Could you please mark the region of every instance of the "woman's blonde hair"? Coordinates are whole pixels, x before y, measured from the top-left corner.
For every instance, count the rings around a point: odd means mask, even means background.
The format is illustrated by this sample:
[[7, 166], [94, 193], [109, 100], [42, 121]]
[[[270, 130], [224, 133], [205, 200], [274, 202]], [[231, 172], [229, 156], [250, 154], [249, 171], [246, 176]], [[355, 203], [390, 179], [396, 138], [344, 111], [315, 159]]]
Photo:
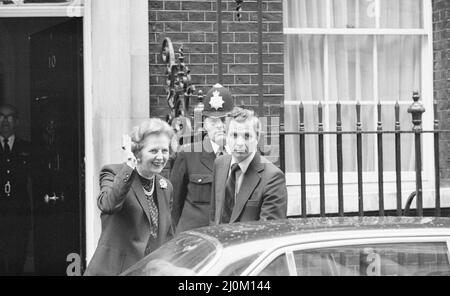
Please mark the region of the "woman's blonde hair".
[[140, 152], [143, 147], [143, 143], [146, 138], [151, 135], [158, 135], [165, 134], [169, 139], [169, 143], [173, 136], [174, 136], [174, 132], [171, 126], [166, 122], [158, 118], [151, 118], [144, 121], [139, 125], [134, 127], [130, 135], [131, 139], [131, 148], [132, 152], [136, 155]]

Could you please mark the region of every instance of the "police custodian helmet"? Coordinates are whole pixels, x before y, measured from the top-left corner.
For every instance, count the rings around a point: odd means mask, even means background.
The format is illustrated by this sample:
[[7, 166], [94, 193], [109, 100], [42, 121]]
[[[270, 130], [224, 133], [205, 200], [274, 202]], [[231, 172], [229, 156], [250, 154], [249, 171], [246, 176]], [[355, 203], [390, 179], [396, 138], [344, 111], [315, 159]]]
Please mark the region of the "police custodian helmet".
[[203, 115], [210, 117], [222, 117], [226, 116], [228, 112], [232, 111], [234, 105], [234, 101], [232, 96], [229, 90], [221, 85], [220, 84], [216, 84], [209, 90], [205, 96], [204, 102], [204, 106]]

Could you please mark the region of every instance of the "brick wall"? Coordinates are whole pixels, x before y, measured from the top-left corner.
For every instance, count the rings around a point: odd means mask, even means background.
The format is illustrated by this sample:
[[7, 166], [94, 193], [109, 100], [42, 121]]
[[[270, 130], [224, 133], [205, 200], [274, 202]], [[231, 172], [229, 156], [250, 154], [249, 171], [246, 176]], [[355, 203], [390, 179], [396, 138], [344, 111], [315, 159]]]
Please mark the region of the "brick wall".
[[[439, 116], [442, 129], [450, 129], [450, 42], [450, 2], [447, 0], [433, 0], [433, 11], [434, 65], [434, 99], [438, 102]], [[440, 146], [441, 150], [440, 157], [441, 177], [444, 186], [450, 186], [450, 135], [446, 134], [441, 137], [441, 142]]]
[[[218, 81], [217, 28], [216, 0], [191, 1], [187, 0], [149, 0], [150, 30], [150, 115], [164, 117], [168, 112], [165, 89], [165, 68], [161, 61], [160, 54], [161, 43], [165, 37], [170, 37], [176, 50], [183, 44], [187, 63], [190, 67], [193, 81], [197, 88], [205, 91]], [[254, 108], [258, 107], [257, 1], [244, 0], [241, 22], [237, 22], [235, 9], [236, 5], [234, 0], [222, 0], [223, 22], [222, 29], [224, 73], [223, 80], [225, 86], [229, 87], [236, 99], [236, 104]], [[263, 0], [263, 23], [264, 99], [265, 115], [279, 116], [279, 107], [284, 95], [284, 56], [282, 28], [282, 0]], [[450, 103], [449, 99], [450, 85], [450, 2], [446, 0], [433, 0], [434, 56], [434, 99], [438, 102], [441, 128], [450, 130]], [[441, 141], [441, 173], [443, 186], [450, 186], [450, 135], [445, 135]], [[278, 139], [271, 139], [271, 159], [276, 162], [278, 153]], [[275, 129], [277, 122], [273, 121], [272, 125]]]
[[[149, 0], [150, 24], [150, 115], [164, 117], [168, 112], [165, 89], [165, 69], [160, 57], [161, 44], [165, 37], [171, 38], [175, 51], [182, 45], [186, 56], [185, 61], [190, 68], [193, 82], [198, 89], [202, 89], [205, 93], [213, 85], [218, 82], [218, 54], [217, 13], [216, 0], [211, 1], [207, 0], [195, 1], [180, 0], [176, 1], [166, 0]], [[235, 104], [255, 109], [258, 107], [258, 26], [257, 1], [244, 0], [241, 22], [236, 20], [236, 4], [234, 0], [222, 0], [223, 20], [222, 24], [223, 56], [223, 85], [229, 88], [235, 98]], [[264, 111], [266, 116], [278, 116], [280, 103], [284, 100], [284, 64], [282, 0], [263, 0], [263, 59]], [[270, 156], [274, 162], [278, 159], [278, 140], [274, 139], [270, 143], [272, 147]], [[270, 123], [278, 128], [278, 121], [274, 120]]]

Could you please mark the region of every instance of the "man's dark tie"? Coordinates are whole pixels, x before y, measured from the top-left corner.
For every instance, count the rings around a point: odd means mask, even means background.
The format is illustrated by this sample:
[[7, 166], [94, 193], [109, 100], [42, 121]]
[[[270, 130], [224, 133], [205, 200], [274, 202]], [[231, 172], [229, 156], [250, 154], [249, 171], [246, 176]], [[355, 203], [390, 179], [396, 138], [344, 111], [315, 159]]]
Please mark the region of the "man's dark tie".
[[229, 223], [234, 206], [235, 202], [235, 196], [236, 178], [236, 174], [239, 169], [240, 171], [240, 166], [236, 163], [231, 166], [231, 172], [227, 180], [226, 184], [225, 195], [224, 208], [222, 214], [222, 223]]
[[8, 138], [4, 138], [4, 150], [5, 154], [9, 154], [11, 152], [8, 142], [9, 141]]

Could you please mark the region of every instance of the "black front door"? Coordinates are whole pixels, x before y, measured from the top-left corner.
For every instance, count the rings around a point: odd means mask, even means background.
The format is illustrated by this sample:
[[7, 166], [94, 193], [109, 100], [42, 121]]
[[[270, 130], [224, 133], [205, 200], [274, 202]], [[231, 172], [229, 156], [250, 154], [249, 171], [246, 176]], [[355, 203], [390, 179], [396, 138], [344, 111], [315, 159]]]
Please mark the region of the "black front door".
[[80, 262], [76, 258], [84, 258], [83, 244], [84, 226], [84, 201], [85, 193], [83, 184], [84, 178], [83, 83], [82, 42], [82, 19], [71, 19], [63, 23], [31, 36], [31, 117], [33, 154], [33, 166], [32, 175], [33, 185], [34, 229], [34, 260], [36, 275], [66, 275], [67, 270], [72, 271], [77, 270], [70, 267], [74, 263]]

